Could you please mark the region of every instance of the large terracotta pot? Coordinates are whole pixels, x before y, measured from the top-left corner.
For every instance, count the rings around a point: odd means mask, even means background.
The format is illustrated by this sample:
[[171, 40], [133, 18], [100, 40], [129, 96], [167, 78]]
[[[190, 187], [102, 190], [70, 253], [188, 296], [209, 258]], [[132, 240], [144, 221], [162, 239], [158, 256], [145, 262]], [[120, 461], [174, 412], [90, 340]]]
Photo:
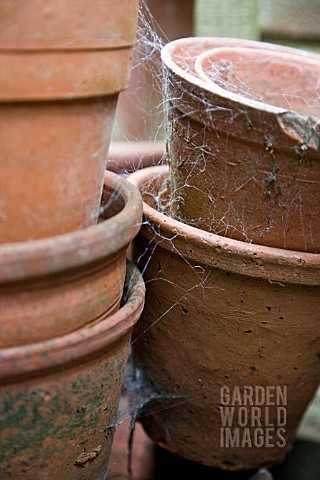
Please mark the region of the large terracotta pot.
[[142, 278], [136, 268], [129, 266], [127, 272], [127, 284], [125, 290], [125, 302], [120, 310], [93, 327], [84, 327], [70, 334], [55, 339], [14, 348], [0, 350], [0, 384], [1, 444], [2, 457], [0, 467], [0, 479], [35, 480], [86, 480], [90, 479], [103, 480], [107, 478], [107, 466], [114, 432], [115, 420], [128, 353], [132, 327], [139, 318], [144, 302], [144, 286]]
[[105, 178], [105, 184], [101, 215], [103, 221], [97, 225], [75, 232], [36, 241], [0, 245], [0, 348], [41, 341], [69, 333], [85, 325], [103, 320], [118, 309], [123, 288], [126, 264], [126, 248], [140, 228], [142, 213], [142, 201], [138, 190], [125, 179], [107, 171]]
[[319, 126], [320, 108], [317, 99], [317, 81], [320, 64], [320, 56], [285, 47], [239, 39], [180, 39], [167, 45], [161, 53], [166, 73], [165, 91], [168, 104], [168, 145], [173, 187], [173, 212], [176, 218], [203, 229], [239, 240], [270, 246], [318, 253], [320, 244], [320, 197]]
[[136, 32], [138, 0], [125, 0], [120, 3], [114, 0], [80, 0], [45, 2], [38, 0], [19, 3], [6, 0], [1, 2], [0, 101], [1, 142], [0, 217], [0, 242], [13, 242], [46, 237], [71, 231], [94, 224], [97, 220], [111, 130], [119, 91], [128, 86], [131, 61], [131, 51]]
[[[179, 222], [155, 209], [155, 200], [166, 205], [166, 199], [161, 193], [161, 186], [168, 175], [168, 167], [153, 167], [136, 172], [130, 178], [140, 189], [144, 198], [144, 221], [140, 232], [133, 245], [133, 253], [143, 274], [147, 286], [146, 303], [141, 319], [134, 332], [133, 353], [135, 367], [146, 384], [144, 391], [149, 392], [140, 419], [151, 438], [165, 448], [184, 457], [206, 465], [229, 469], [248, 469], [274, 465], [282, 461], [291, 449], [299, 421], [320, 383], [320, 255], [279, 249], [250, 244], [215, 235]], [[235, 413], [229, 429], [233, 436], [238, 428], [239, 441], [228, 445], [223, 420], [229, 405], [235, 405]], [[278, 401], [272, 404], [268, 393], [277, 392]], [[261, 394], [258, 400], [254, 397], [245, 397], [245, 391]], [[232, 396], [238, 391], [241, 404], [232, 401]], [[252, 445], [245, 443], [244, 435], [251, 437]], [[239, 420], [238, 415], [248, 415], [247, 421]], [[257, 414], [261, 415], [260, 426], [256, 422]]]

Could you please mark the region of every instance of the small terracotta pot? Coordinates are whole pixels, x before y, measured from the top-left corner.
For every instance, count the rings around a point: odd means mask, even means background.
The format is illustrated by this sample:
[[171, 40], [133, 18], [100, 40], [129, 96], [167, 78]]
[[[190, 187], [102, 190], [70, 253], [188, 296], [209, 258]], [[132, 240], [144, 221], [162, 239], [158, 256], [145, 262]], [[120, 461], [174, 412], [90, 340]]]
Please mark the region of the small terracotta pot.
[[320, 164], [319, 159], [320, 131], [319, 127], [320, 109], [317, 99], [317, 81], [320, 64], [320, 56], [284, 47], [244, 40], [195, 38], [178, 40], [167, 45], [161, 53], [166, 73], [166, 90], [168, 105], [168, 146], [173, 186], [173, 212], [176, 218], [208, 231], [235, 239], [263, 245], [318, 253], [320, 244]]
[[92, 225], [97, 219], [103, 184], [103, 178], [118, 93], [128, 86], [131, 63], [131, 51], [136, 32], [138, 0], [125, 0], [121, 2], [97, 0], [93, 1], [86, 0], [65, 2], [61, 0], [49, 5], [41, 0], [17, 3], [6, 0], [1, 4], [0, 61], [0, 121], [2, 126], [0, 136], [1, 149], [0, 210], [0, 243], [48, 237]]
[[164, 142], [159, 141], [155, 142], [139, 141], [129, 142], [131, 143], [118, 141], [114, 142], [111, 142], [107, 162], [107, 169], [117, 173], [131, 173], [141, 168], [155, 166], [163, 162], [166, 158]]
[[97, 323], [118, 309], [123, 288], [126, 264], [126, 248], [140, 228], [142, 213], [142, 199], [136, 188], [125, 179], [107, 171], [105, 178], [105, 185], [101, 216], [106, 219], [99, 224], [76, 232], [35, 241], [0, 245], [0, 348], [42, 341], [71, 332], [87, 324]]
[[[320, 255], [253, 245], [212, 234], [176, 221], [155, 209], [155, 199], [161, 199], [160, 188], [168, 174], [168, 167], [153, 167], [136, 172], [129, 178], [139, 187], [144, 199], [144, 221], [140, 232], [133, 244], [133, 251], [147, 286], [145, 309], [134, 333], [133, 354], [135, 366], [155, 395], [142, 411], [140, 418], [148, 435], [163, 447], [188, 459], [210, 466], [233, 470], [249, 469], [273, 465], [283, 461], [293, 444], [298, 423], [320, 382]], [[226, 447], [221, 434], [225, 404], [222, 394], [226, 388], [232, 393], [239, 389], [242, 403], [245, 388], [264, 392], [286, 390], [286, 404], [270, 405], [270, 401], [247, 403], [243, 413], [248, 414], [247, 424], [243, 425], [238, 418], [240, 406], [236, 404], [234, 418], [231, 424], [231, 434], [239, 427], [240, 442]], [[252, 405], [258, 408], [262, 431], [260, 447], [253, 441], [257, 432], [257, 423], [250, 424], [253, 418]], [[283, 417], [278, 421], [278, 406], [285, 408], [279, 413], [287, 416], [285, 423], [281, 426]], [[249, 433], [253, 445], [242, 444], [244, 435]], [[285, 445], [277, 444], [282, 433]]]
[[127, 281], [124, 304], [120, 310], [93, 327], [86, 327], [56, 339], [15, 348], [0, 350], [0, 406], [2, 426], [1, 438], [2, 456], [0, 468], [0, 475], [3, 480], [14, 478], [18, 480], [55, 480], [60, 479], [69, 480], [106, 479], [108, 461], [113, 438], [115, 420], [128, 353], [132, 327], [140, 316], [144, 301], [144, 283], [137, 269], [130, 265], [127, 271]]

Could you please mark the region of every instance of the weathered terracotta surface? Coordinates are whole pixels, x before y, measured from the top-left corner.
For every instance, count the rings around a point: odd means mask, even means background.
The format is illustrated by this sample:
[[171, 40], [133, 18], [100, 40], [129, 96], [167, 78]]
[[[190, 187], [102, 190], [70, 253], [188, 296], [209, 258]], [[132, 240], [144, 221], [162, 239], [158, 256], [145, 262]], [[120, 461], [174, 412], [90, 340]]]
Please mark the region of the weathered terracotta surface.
[[173, 212], [177, 218], [200, 228], [235, 239], [263, 245], [318, 253], [320, 246], [320, 155], [319, 104], [317, 100], [317, 81], [320, 64], [320, 56], [286, 47], [244, 40], [194, 38], [173, 41], [163, 49], [162, 58], [166, 72], [166, 92], [168, 103], [168, 145], [173, 185]]
[[39, 343], [31, 344], [21, 347], [0, 350], [0, 399], [1, 425], [1, 450], [0, 477], [5, 480], [13, 478], [19, 480], [58, 480], [103, 480], [107, 478], [107, 467], [113, 436], [119, 399], [128, 353], [132, 327], [139, 318], [144, 302], [144, 284], [140, 274], [136, 268], [129, 264], [127, 271], [127, 278], [124, 304], [120, 310], [92, 327], [85, 327], [65, 336]]
[[[283, 460], [293, 444], [298, 423], [320, 382], [320, 255], [253, 245], [212, 234], [181, 223], [158, 211], [153, 207], [163, 181], [168, 175], [168, 167], [155, 167], [139, 171], [130, 177], [144, 195], [144, 221], [140, 233], [134, 242], [134, 254], [147, 286], [146, 303], [141, 319], [134, 332], [133, 354], [136, 367], [144, 373], [146, 385], [154, 392], [142, 411], [140, 419], [151, 438], [165, 448], [184, 457], [206, 465], [229, 469], [248, 469], [277, 464]], [[236, 387], [287, 388], [286, 421], [284, 427], [285, 447], [276, 446], [278, 425], [274, 406], [269, 407], [269, 421], [265, 409], [270, 403], [260, 403], [261, 424], [263, 431], [263, 444], [261, 448], [255, 446], [253, 439], [258, 424], [240, 426], [237, 417], [239, 405], [235, 407], [236, 417], [231, 423], [232, 431], [239, 426], [242, 443], [245, 427], [249, 428], [253, 445], [221, 447], [222, 407], [221, 390], [226, 385], [232, 393]], [[266, 445], [269, 423], [270, 431], [272, 448]], [[249, 423], [253, 416], [250, 405], [245, 408], [249, 414]]]
[[142, 201], [138, 190], [125, 179], [110, 172], [106, 172], [104, 194], [101, 212], [102, 223], [71, 233], [35, 241], [0, 245], [0, 348], [41, 341], [73, 331], [87, 324], [100, 322], [118, 309], [124, 284], [127, 246], [139, 230], [142, 214]]
[[158, 141], [154, 142], [142, 141], [127, 142], [123, 141], [114, 141], [116, 142], [111, 142], [107, 162], [107, 169], [118, 173], [125, 172], [133, 172], [138, 169], [157, 165], [164, 161], [166, 157], [164, 141]]
[[22, 2], [13, 2], [9, 0], [2, 0], [1, 7], [2, 26], [0, 34], [1, 49], [15, 51], [24, 49], [36, 50], [40, 48], [57, 49], [74, 48], [72, 49], [101, 48], [120, 46], [131, 46], [135, 36], [136, 28], [134, 19], [137, 15], [137, 1], [123, 0], [121, 10], [117, 0], [94, 0], [90, 2], [86, 0], [69, 0], [66, 4], [65, 0], [57, 0], [53, 3], [40, 0], [29, 0], [28, 3]]
[[1, 151], [0, 208], [0, 242], [12, 242], [47, 237], [96, 224], [103, 185], [103, 178], [118, 93], [128, 86], [131, 63], [131, 52], [136, 32], [138, 0], [126, 0], [120, 3], [113, 0], [77, 1], [47, 3], [40, 0], [19, 3], [6, 0], [1, 4], [0, 61], [0, 121], [2, 126], [0, 134]]

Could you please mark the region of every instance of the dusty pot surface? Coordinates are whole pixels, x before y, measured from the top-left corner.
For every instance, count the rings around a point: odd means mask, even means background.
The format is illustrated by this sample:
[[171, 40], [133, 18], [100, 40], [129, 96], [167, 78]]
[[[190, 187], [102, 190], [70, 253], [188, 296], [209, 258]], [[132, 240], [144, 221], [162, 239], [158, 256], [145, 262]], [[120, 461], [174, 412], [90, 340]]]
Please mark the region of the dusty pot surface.
[[[140, 417], [145, 429], [152, 439], [168, 450], [205, 465], [229, 469], [248, 469], [274, 465], [283, 461], [293, 444], [298, 423], [320, 382], [320, 255], [253, 245], [212, 234], [181, 223], [156, 210], [154, 205], [167, 202], [161, 195], [161, 184], [168, 174], [167, 167], [155, 167], [138, 171], [130, 178], [140, 189], [144, 198], [144, 221], [140, 233], [134, 242], [133, 252], [147, 284], [146, 303], [141, 319], [134, 332], [133, 354], [136, 368], [142, 372], [146, 383], [155, 395], [148, 399]], [[233, 405], [233, 417], [226, 419]]]
[[320, 56], [286, 47], [238, 39], [193, 38], [178, 40], [167, 45], [161, 52], [166, 74], [165, 89], [168, 105], [168, 146], [173, 186], [173, 212], [176, 218], [208, 231], [235, 239], [263, 245], [317, 253], [320, 247], [320, 153], [319, 104], [317, 100], [317, 81], [320, 64]]
[[142, 201], [138, 190], [125, 179], [107, 171], [105, 178], [105, 184], [101, 215], [103, 221], [97, 225], [75, 232], [36, 241], [0, 245], [0, 344], [1, 348], [46, 340], [75, 330], [87, 324], [100, 322], [118, 309], [122, 293], [125, 275], [127, 246], [139, 230], [142, 216]]
[[49, 5], [41, 0], [15, 3], [6, 0], [1, 4], [0, 61], [0, 120], [2, 126], [0, 136], [1, 149], [0, 210], [0, 243], [48, 237], [96, 224], [103, 185], [103, 178], [118, 93], [128, 86], [131, 64], [131, 52], [136, 32], [138, 0], [126, 0], [122, 2], [97, 0], [90, 2], [86, 0], [65, 2], [61, 0]]
[[3, 480], [14, 478], [18, 480], [55, 480], [59, 479], [70, 480], [107, 479], [107, 467], [113, 436], [120, 393], [127, 359], [132, 327], [140, 316], [144, 301], [144, 283], [137, 269], [130, 264], [127, 271], [127, 280], [124, 304], [120, 310], [93, 327], [85, 327], [75, 332], [56, 339], [15, 348], [0, 350], [0, 406], [2, 425], [1, 439], [2, 455], [0, 467], [0, 475]]

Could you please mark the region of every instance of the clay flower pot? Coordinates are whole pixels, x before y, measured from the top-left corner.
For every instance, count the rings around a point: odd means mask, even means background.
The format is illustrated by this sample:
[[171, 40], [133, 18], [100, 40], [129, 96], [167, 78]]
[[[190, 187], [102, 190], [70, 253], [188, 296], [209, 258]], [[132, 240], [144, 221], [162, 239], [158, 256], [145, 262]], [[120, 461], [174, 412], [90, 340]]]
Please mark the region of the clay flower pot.
[[38, 342], [71, 332], [87, 324], [99, 323], [118, 309], [123, 289], [126, 265], [126, 248], [140, 228], [142, 213], [142, 201], [138, 190], [125, 179], [110, 172], [106, 172], [102, 211], [102, 221], [97, 225], [75, 232], [40, 240], [0, 245], [0, 348]]
[[124, 373], [127, 360], [132, 328], [140, 316], [144, 301], [144, 283], [136, 268], [129, 266], [127, 272], [127, 281], [124, 304], [120, 310], [93, 327], [84, 327], [72, 333], [55, 339], [14, 348], [0, 350], [0, 382], [1, 444], [2, 456], [0, 468], [0, 475], [3, 480], [14, 478], [18, 480], [55, 480], [59, 479], [70, 480], [107, 479], [107, 467], [113, 436], [115, 421]]
[[100, 0], [91, 1], [85, 0], [57, 1], [50, 5], [40, 0], [17, 3], [6, 0], [1, 4], [0, 65], [1, 178], [0, 183], [0, 242], [15, 242], [52, 236], [92, 225], [97, 221], [110, 136], [119, 92], [128, 86], [131, 61], [131, 52], [136, 30], [138, 0], [125, 0], [121, 2]]
[[235, 239], [268, 246], [318, 253], [320, 243], [320, 198], [319, 127], [320, 109], [317, 90], [320, 56], [288, 48], [245, 40], [193, 38], [178, 40], [163, 47], [162, 58], [166, 74], [165, 90], [168, 103], [168, 145], [173, 187], [173, 212], [176, 218], [208, 231]]
[[[181, 223], [155, 209], [156, 200], [161, 201], [161, 186], [169, 174], [166, 166], [140, 170], [129, 178], [139, 187], [144, 199], [144, 221], [140, 232], [133, 244], [133, 251], [147, 286], [146, 303], [141, 319], [134, 332], [133, 353], [135, 367], [153, 394], [142, 410], [140, 419], [151, 438], [165, 448], [182, 456], [205, 465], [229, 469], [249, 469], [273, 465], [283, 461], [293, 444], [298, 423], [320, 382], [320, 255], [253, 245], [213, 234]], [[235, 409], [229, 432], [235, 443], [227, 444], [224, 421], [227, 408], [233, 405]], [[259, 403], [253, 394], [253, 404], [245, 396], [245, 391], [265, 395]], [[277, 404], [272, 404], [268, 392], [281, 392]], [[261, 425], [254, 422], [253, 407], [260, 416]], [[239, 391], [238, 402], [231, 396]]]
[[155, 142], [139, 141], [130, 142], [118, 141], [111, 142], [107, 161], [107, 169], [117, 173], [131, 173], [141, 168], [143, 168], [157, 165], [161, 163], [165, 160], [165, 143], [160, 141]]

